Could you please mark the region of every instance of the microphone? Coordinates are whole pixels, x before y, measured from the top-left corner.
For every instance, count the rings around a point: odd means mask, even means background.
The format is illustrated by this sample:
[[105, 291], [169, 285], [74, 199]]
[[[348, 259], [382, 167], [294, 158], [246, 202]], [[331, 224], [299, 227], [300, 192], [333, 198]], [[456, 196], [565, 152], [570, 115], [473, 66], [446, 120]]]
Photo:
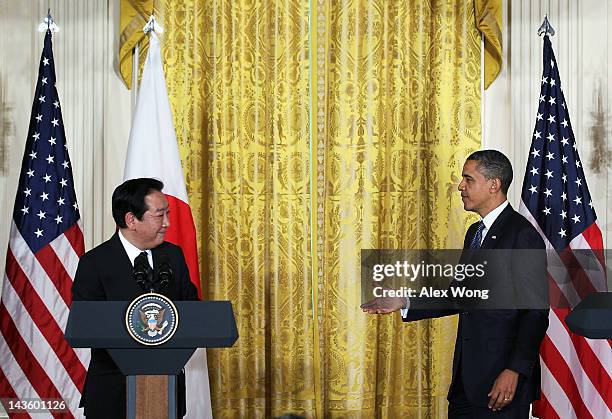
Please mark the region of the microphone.
[[152, 280], [153, 278], [152, 271], [146, 257], [146, 254], [142, 254], [135, 258], [134, 262], [134, 266], [132, 275], [136, 283], [145, 291], [149, 291], [152, 287]]
[[173, 278], [173, 270], [168, 257], [165, 253], [159, 256], [160, 262], [157, 269], [157, 277], [156, 282], [159, 286], [158, 291], [168, 286], [172, 282]]

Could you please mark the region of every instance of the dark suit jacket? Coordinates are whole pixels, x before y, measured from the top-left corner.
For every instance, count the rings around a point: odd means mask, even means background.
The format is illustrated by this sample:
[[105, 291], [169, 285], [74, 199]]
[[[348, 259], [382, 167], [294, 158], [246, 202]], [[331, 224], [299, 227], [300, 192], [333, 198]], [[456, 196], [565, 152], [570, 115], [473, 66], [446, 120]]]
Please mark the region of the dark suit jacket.
[[[405, 322], [428, 318], [439, 317], [460, 313], [453, 363], [453, 379], [449, 393], [449, 399], [452, 394], [457, 378], [461, 378], [466, 397], [472, 405], [486, 407], [489, 399], [487, 395], [491, 389], [496, 378], [505, 368], [519, 373], [519, 380], [516, 393], [511, 404], [528, 404], [539, 397], [540, 377], [539, 348], [548, 326], [548, 309], [520, 309], [488, 310], [469, 308], [463, 308], [443, 310], [432, 310], [422, 309], [427, 305], [417, 299], [410, 299], [410, 305]], [[497, 218], [485, 237], [480, 249], [544, 249], [545, 245], [537, 230], [521, 215], [515, 211], [508, 205]], [[539, 263], [509, 263], [507, 269], [511, 270], [511, 276], [518, 280], [539, 278], [546, 285], [546, 266], [545, 253], [538, 252], [539, 257], [544, 257]], [[477, 228], [476, 222], [467, 231], [464, 243], [464, 249], [468, 248]], [[524, 272], [526, 266], [536, 272]]]
[[[144, 293], [132, 277], [133, 267], [116, 232], [110, 239], [89, 251], [80, 258], [72, 290], [74, 300], [95, 300], [130, 301]], [[117, 366], [106, 351], [102, 349], [92, 349], [90, 363], [81, 401], [86, 416], [90, 417], [125, 418], [126, 402], [125, 377], [121, 374]], [[197, 300], [197, 290], [190, 280], [187, 266], [181, 248], [166, 241], [152, 251], [154, 270], [161, 255], [166, 255], [173, 269], [173, 281], [160, 293], [174, 300]], [[179, 380], [179, 414], [185, 414], [185, 403], [184, 376], [180, 375]]]

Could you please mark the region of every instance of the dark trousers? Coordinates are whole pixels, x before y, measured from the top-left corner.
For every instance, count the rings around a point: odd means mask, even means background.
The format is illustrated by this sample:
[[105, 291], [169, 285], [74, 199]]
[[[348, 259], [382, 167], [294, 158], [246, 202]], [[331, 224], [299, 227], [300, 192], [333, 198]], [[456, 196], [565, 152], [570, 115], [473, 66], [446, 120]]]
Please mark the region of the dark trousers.
[[475, 406], [470, 403], [466, 396], [462, 382], [461, 371], [459, 367], [449, 398], [448, 419], [529, 419], [529, 404], [525, 405], [520, 405], [512, 404], [497, 411], [494, 411], [486, 407]]

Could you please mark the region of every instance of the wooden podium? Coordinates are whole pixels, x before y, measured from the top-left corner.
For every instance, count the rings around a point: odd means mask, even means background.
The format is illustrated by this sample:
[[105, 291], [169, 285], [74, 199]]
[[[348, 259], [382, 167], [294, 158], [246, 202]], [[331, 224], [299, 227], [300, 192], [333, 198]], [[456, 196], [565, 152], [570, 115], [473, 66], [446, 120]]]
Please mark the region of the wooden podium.
[[[216, 348], [231, 347], [238, 337], [236, 325], [230, 301], [179, 301], [174, 303], [179, 314], [179, 324], [173, 337], [166, 342], [157, 346], [146, 346], [137, 342], [129, 335], [125, 323], [126, 311], [130, 303], [126, 301], [73, 301], [65, 333], [66, 340], [75, 348], [95, 348], [106, 349], [123, 374], [127, 376], [127, 419], [177, 418], [177, 377], [197, 348]], [[105, 319], [105, 322], [97, 322], [93, 328], [91, 319]]]

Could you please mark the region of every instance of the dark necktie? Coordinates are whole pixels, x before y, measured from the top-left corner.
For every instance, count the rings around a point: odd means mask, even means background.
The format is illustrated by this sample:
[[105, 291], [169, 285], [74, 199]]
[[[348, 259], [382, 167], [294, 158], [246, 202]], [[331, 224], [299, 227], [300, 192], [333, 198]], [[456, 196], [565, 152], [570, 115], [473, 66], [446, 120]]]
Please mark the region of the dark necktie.
[[480, 248], [482, 240], [482, 233], [484, 228], [484, 224], [481, 220], [478, 224], [476, 232], [470, 243], [469, 248], [474, 249]]
[[134, 266], [137, 266], [148, 267], [148, 269], [152, 269], [151, 268], [149, 264], [147, 252], [143, 251], [135, 258], [134, 262]]

